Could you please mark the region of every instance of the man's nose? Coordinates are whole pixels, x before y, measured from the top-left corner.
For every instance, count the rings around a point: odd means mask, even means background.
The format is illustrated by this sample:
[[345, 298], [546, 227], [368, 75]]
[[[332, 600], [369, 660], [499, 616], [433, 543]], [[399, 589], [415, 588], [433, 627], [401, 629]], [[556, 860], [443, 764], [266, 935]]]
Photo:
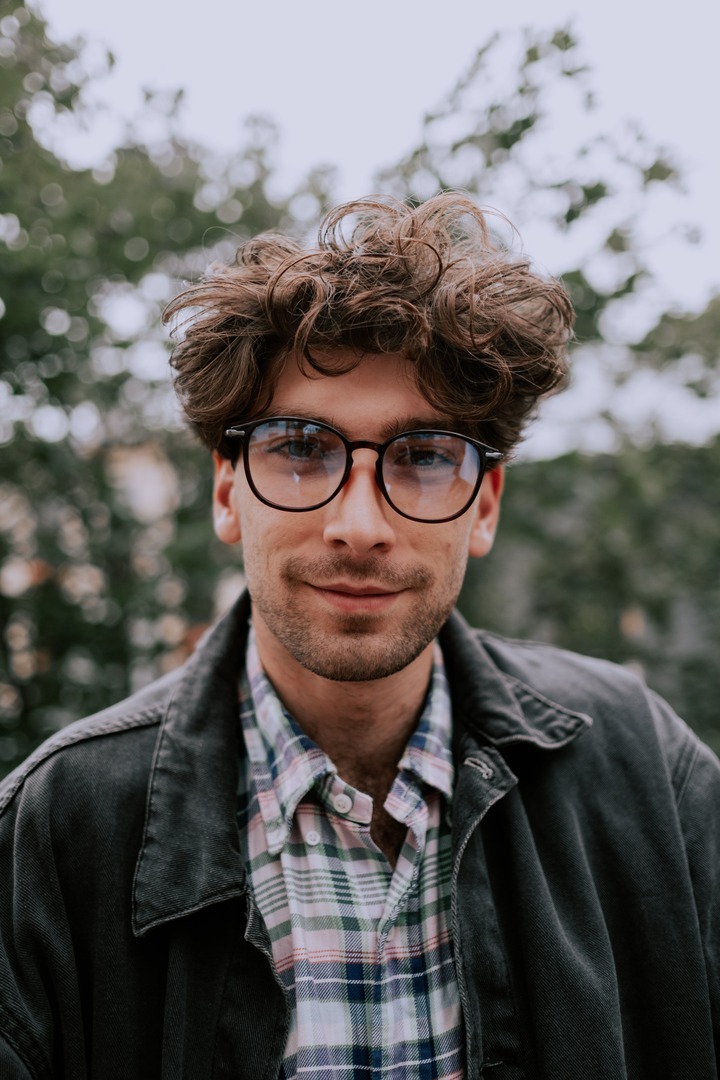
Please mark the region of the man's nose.
[[324, 538], [327, 543], [335, 545], [345, 544], [358, 554], [366, 553], [376, 547], [386, 548], [393, 545], [396, 539], [395, 530], [391, 520], [395, 515], [378, 486], [376, 476], [376, 454], [373, 450], [361, 449], [354, 452], [352, 470], [346, 483], [327, 508], [328, 515], [324, 531]]

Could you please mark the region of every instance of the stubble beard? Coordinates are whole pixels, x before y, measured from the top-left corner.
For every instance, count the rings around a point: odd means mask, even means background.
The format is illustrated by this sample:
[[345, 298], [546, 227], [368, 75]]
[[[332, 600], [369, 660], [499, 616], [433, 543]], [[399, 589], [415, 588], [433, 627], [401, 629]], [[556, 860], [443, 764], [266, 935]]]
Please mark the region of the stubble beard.
[[[423, 568], [400, 569], [386, 567], [376, 558], [366, 560], [361, 564], [337, 556], [312, 560], [290, 557], [282, 571], [283, 595], [275, 595], [261, 585], [251, 589], [253, 604], [270, 631], [297, 662], [315, 675], [337, 682], [363, 682], [385, 678], [403, 669], [417, 657], [435, 637], [453, 609], [462, 583], [462, 576], [456, 573], [441, 590], [434, 591], [435, 575]], [[416, 599], [405, 616], [397, 623], [391, 617], [372, 613], [352, 614], [336, 613], [332, 630], [326, 630], [309, 616], [299, 595], [309, 582], [318, 585], [339, 580], [359, 585], [372, 581], [393, 591], [406, 590], [414, 594]]]

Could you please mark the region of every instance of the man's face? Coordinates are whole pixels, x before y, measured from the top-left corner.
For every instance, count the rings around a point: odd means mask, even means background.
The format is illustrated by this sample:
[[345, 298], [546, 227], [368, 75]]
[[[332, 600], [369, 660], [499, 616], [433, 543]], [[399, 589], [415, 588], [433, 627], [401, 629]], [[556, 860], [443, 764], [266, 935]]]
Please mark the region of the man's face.
[[[462, 517], [439, 525], [416, 522], [398, 515], [383, 498], [375, 479], [376, 452], [367, 448], [355, 451], [350, 478], [333, 501], [313, 511], [291, 513], [266, 506], [249, 489], [243, 468], [216, 456], [214, 519], [217, 536], [228, 544], [242, 540], [246, 575], [261, 658], [292, 666], [296, 664], [325, 678], [342, 682], [380, 679], [401, 670], [428, 648], [455, 604], [464, 576], [468, 555], [481, 556], [490, 551], [497, 522], [502, 481], [500, 468], [487, 473], [476, 501]], [[323, 421], [342, 431], [348, 439], [382, 442], [392, 431], [421, 426], [447, 429], [448, 423], [431, 407], [412, 381], [411, 363], [399, 355], [366, 356], [352, 372], [332, 377], [307, 377], [290, 357], [277, 383], [269, 412]]]

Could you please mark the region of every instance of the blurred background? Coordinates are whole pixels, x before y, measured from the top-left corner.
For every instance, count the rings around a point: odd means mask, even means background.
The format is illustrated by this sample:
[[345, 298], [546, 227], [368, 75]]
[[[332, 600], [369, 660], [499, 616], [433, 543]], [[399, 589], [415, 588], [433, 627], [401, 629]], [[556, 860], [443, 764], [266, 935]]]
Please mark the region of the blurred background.
[[239, 242], [264, 228], [311, 232], [324, 208], [378, 190], [421, 201], [442, 188], [460, 188], [509, 216], [541, 268], [562, 275], [579, 313], [570, 389], [548, 402], [510, 469], [500, 538], [492, 555], [471, 567], [461, 600], [470, 621], [511, 636], [538, 638], [630, 665], [663, 694], [714, 749], [720, 752], [720, 281], [714, 64], [719, 19], [689, 0], [680, 26], [647, 25], [617, 0], [576, 16], [561, 0], [544, 5], [545, 27], [532, 26], [532, 6], [517, 0], [492, 19], [458, 0], [435, 7], [367, 1], [361, 15], [325, 0], [253, 8], [207, 0], [201, 11], [171, 24], [160, 8], [130, 0], [111, 13], [77, 0], [49, 0], [41, 7], [0, 0], [0, 773], [6, 772], [56, 729], [125, 695], [185, 660], [206, 627], [243, 587], [239, 552], [215, 542], [210, 525], [210, 461], [183, 429], [168, 376], [169, 343], [159, 321], [164, 304], [212, 261], [231, 259]]

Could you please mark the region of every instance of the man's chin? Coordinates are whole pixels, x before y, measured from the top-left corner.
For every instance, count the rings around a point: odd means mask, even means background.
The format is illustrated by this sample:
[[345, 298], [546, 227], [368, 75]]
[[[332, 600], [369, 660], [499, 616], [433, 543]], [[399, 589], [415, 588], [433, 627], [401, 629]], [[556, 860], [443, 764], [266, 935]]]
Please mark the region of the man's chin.
[[293, 635], [283, 635], [279, 640], [298, 663], [313, 674], [330, 681], [345, 683], [375, 681], [389, 677], [409, 666], [423, 651], [436, 635], [419, 634], [388, 637], [386, 633], [373, 633], [367, 618], [362, 626], [360, 617], [353, 617], [339, 633], [328, 635], [306, 634], [301, 642]]
[[365, 683], [390, 677], [412, 664], [436, 637], [452, 609], [452, 602], [438, 603], [438, 597], [425, 593], [422, 598], [410, 590], [402, 591], [389, 610], [342, 611], [321, 601], [320, 605], [297, 602], [297, 597], [291, 594], [290, 601], [282, 604], [261, 591], [252, 597], [257, 631], [261, 632], [267, 656], [280, 645], [287, 658], [318, 677], [339, 683]]
[[335, 661], [330, 658], [325, 658], [319, 663], [316, 658], [304, 660], [298, 657], [298, 661], [311, 673], [326, 680], [339, 683], [363, 683], [372, 682], [388, 678], [407, 667], [415, 657], [398, 661], [394, 661], [387, 658], [380, 662], [354, 660], [350, 661], [341, 660]]

